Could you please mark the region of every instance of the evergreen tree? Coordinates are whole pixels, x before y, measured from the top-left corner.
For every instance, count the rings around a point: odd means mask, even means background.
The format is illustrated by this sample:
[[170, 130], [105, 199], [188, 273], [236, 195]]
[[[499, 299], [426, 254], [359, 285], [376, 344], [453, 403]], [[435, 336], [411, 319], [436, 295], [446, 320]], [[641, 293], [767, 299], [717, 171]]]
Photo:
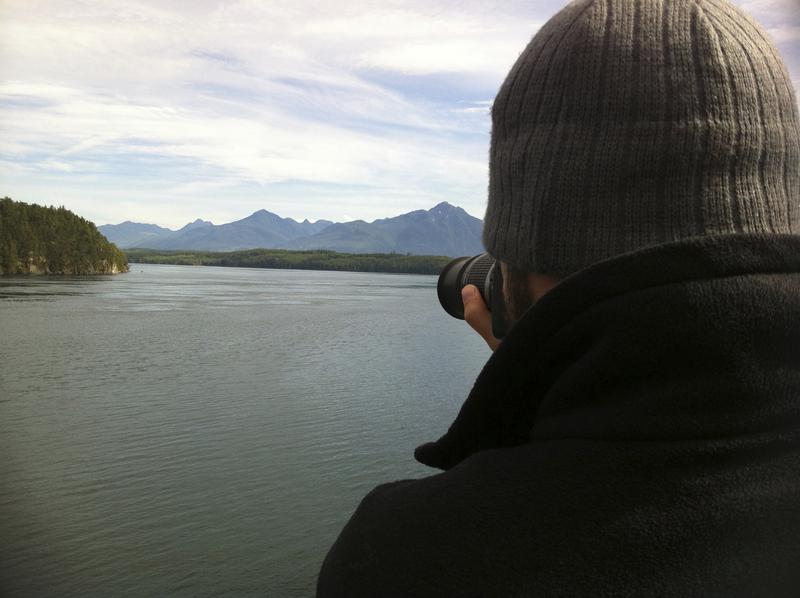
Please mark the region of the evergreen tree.
[[62, 206], [57, 209], [14, 201], [7, 197], [0, 199], [0, 274], [38, 273], [55, 274], [99, 274], [128, 271], [128, 265], [126, 255], [103, 236], [92, 223], [74, 214]]
[[437, 275], [452, 258], [441, 256], [423, 256], [396, 254], [354, 254], [342, 253], [326, 250], [307, 250], [295, 251], [279, 249], [256, 249], [228, 252], [174, 251], [156, 251], [144, 249], [131, 249], [126, 252], [130, 263], [141, 263], [191, 265], [202, 265], [286, 269], [330, 270], [392, 273], [407, 273]]

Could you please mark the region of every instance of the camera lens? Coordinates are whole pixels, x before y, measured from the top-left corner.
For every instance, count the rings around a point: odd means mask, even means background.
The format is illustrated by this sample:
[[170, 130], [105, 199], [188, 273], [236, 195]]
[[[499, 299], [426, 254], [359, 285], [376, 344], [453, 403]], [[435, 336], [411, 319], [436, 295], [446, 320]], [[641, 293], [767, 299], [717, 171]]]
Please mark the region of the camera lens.
[[477, 287], [486, 305], [492, 307], [492, 273], [496, 262], [487, 252], [476, 256], [456, 258], [444, 267], [440, 275], [437, 286], [437, 292], [440, 303], [447, 313], [456, 318], [464, 319], [464, 309], [461, 292], [464, 286], [472, 284]]

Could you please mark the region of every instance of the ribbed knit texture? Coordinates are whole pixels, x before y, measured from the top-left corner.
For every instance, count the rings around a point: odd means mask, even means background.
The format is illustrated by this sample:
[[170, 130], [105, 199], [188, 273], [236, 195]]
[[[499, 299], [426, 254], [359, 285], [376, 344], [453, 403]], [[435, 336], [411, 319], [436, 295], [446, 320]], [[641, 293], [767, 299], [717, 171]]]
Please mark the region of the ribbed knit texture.
[[797, 103], [788, 72], [771, 40], [756, 22], [725, 0], [578, 0], [569, 4], [540, 29], [511, 69], [493, 104], [489, 196], [484, 228], [484, 244], [493, 257], [533, 272], [568, 275], [604, 259], [647, 246], [690, 237], [743, 232], [800, 234], [800, 121]]

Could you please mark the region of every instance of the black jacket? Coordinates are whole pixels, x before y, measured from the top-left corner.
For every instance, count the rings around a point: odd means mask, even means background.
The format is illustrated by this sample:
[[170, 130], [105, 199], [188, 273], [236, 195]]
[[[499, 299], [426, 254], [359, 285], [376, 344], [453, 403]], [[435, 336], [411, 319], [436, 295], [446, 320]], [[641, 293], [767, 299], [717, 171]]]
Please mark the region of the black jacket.
[[447, 471], [423, 479], [394, 482], [377, 487], [362, 502], [325, 559], [318, 582], [318, 597], [438, 596], [735, 596], [800, 597], [800, 236], [735, 235], [670, 243], [614, 258], [572, 276], [546, 295], [520, 320], [486, 364], [454, 423], [440, 440], [417, 448], [416, 459]]

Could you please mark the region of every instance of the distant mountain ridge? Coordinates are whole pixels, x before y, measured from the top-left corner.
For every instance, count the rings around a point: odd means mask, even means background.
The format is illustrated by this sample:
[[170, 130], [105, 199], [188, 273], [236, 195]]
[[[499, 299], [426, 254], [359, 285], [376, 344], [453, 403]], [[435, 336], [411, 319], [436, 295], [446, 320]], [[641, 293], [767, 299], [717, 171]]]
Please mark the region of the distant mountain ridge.
[[453, 256], [479, 253], [483, 251], [481, 239], [482, 221], [460, 208], [443, 201], [429, 210], [418, 210], [390, 218], [380, 219], [370, 223], [360, 220], [343, 223], [334, 223], [324, 220], [298, 222], [290, 218], [283, 218], [266, 210], [260, 210], [239, 221], [218, 225], [198, 219], [177, 231], [150, 224], [133, 223], [129, 221], [116, 225], [104, 225], [97, 228], [111, 241], [123, 248], [141, 248], [169, 250], [230, 251], [255, 248], [278, 249], [324, 249], [352, 253], [400, 253]]
[[200, 226], [182, 229], [174, 235], [168, 235], [154, 241], [147, 247], [154, 249], [188, 249], [214, 251], [228, 251], [255, 248], [284, 248], [288, 242], [299, 237], [311, 235], [324, 229], [332, 223], [324, 220], [313, 223], [306, 221], [299, 223], [289, 218], [283, 218], [266, 210], [260, 210], [241, 220], [221, 225]]
[[135, 223], [127, 221], [117, 225], [104, 225], [97, 228], [105, 235], [123, 248], [143, 248], [167, 250], [184, 249], [188, 250], [229, 251], [254, 248], [283, 248], [290, 241], [298, 237], [312, 235], [333, 223], [323, 220], [312, 223], [307, 220], [299, 223], [289, 218], [283, 218], [265, 210], [260, 210], [241, 220], [220, 225], [198, 219], [175, 231], [151, 224]]
[[353, 253], [409, 253], [421, 255], [443, 255], [452, 256], [479, 253], [484, 250], [481, 241], [482, 221], [470, 215], [461, 208], [443, 202], [428, 210], [418, 210], [395, 217], [382, 219], [369, 223], [358, 221], [331, 225], [315, 235], [296, 239], [287, 246], [291, 249], [325, 249]]
[[97, 227], [100, 232], [111, 242], [122, 248], [134, 247], [141, 243], [145, 245], [150, 241], [175, 232], [169, 229], [153, 224], [148, 224], [126, 221], [115, 225], [102, 225]]

